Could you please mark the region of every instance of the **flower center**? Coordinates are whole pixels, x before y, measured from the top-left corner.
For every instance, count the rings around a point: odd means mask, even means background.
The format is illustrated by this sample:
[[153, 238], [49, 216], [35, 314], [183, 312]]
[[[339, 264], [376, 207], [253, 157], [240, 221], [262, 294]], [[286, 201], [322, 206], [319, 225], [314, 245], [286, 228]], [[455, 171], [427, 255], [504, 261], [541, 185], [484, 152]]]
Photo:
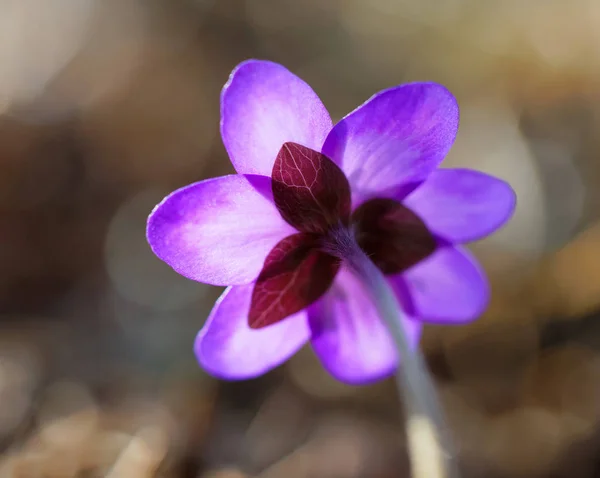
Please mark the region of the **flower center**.
[[281, 240], [269, 253], [254, 287], [249, 314], [249, 327], [258, 328], [273, 324], [311, 305], [327, 292], [333, 282], [342, 262], [355, 256], [359, 246], [384, 274], [400, 273], [430, 255], [437, 248], [435, 239], [418, 216], [396, 200], [379, 198], [368, 200], [351, 213], [351, 194], [349, 182], [339, 167], [323, 154], [295, 143], [285, 143], [277, 156], [272, 173], [272, 189], [274, 201], [283, 218], [299, 232]]

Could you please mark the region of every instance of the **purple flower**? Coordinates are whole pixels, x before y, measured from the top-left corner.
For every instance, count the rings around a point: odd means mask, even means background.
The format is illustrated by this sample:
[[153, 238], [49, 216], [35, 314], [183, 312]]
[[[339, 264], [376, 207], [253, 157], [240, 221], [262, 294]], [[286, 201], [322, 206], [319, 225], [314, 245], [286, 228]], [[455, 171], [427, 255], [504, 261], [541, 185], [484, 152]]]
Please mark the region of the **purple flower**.
[[154, 253], [182, 275], [199, 282], [229, 286], [217, 302], [194, 345], [198, 360], [208, 372], [225, 379], [243, 379], [258, 376], [284, 362], [308, 341], [327, 370], [341, 381], [354, 384], [368, 383], [391, 375], [399, 363], [395, 347], [365, 288], [343, 260], [344, 240], [357, 244], [384, 273], [403, 310], [405, 332], [414, 346], [419, 340], [421, 322], [462, 323], [476, 319], [487, 305], [489, 290], [484, 274], [467, 251], [456, 244], [477, 240], [493, 232], [509, 219], [515, 205], [515, 194], [505, 182], [482, 173], [464, 169], [437, 169], [452, 145], [458, 129], [459, 113], [456, 100], [446, 88], [434, 83], [412, 83], [381, 91], [333, 126], [326, 108], [308, 85], [279, 64], [252, 60], [240, 64], [233, 72], [221, 95], [221, 135], [237, 174], [201, 181], [173, 192], [156, 207], [149, 218], [147, 236]]

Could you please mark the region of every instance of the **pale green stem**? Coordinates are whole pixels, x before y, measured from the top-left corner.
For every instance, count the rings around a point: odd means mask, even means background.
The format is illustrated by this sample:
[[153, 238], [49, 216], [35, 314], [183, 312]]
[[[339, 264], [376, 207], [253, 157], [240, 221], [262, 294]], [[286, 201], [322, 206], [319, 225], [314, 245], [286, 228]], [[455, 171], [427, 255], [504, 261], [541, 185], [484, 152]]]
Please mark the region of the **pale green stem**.
[[450, 441], [435, 386], [422, 356], [419, 350], [411, 350], [402, 325], [402, 312], [395, 294], [382, 273], [358, 246], [352, 237], [337, 237], [336, 253], [343, 259], [363, 283], [369, 292], [380, 315], [391, 333], [399, 354], [400, 364], [395, 377], [398, 391], [403, 400], [405, 408], [408, 448], [413, 478], [458, 478], [459, 474], [454, 456], [450, 447]]

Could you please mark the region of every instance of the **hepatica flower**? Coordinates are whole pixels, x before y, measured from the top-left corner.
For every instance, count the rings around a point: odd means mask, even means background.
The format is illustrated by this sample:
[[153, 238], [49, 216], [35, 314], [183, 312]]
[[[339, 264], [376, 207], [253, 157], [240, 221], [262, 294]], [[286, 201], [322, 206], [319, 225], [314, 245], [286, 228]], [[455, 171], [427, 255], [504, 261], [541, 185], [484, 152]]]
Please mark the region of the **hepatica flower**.
[[148, 221], [147, 237], [154, 253], [178, 272], [191, 279], [214, 285], [228, 285], [194, 343], [199, 363], [211, 374], [226, 379], [244, 379], [258, 376], [284, 362], [309, 341], [325, 368], [340, 381], [353, 384], [368, 383], [391, 375], [398, 366], [398, 353], [368, 289], [370, 283], [353, 268], [358, 256], [370, 261], [382, 272], [402, 311], [404, 332], [413, 347], [418, 341], [422, 322], [463, 323], [479, 317], [488, 302], [488, 286], [482, 271], [467, 251], [458, 245], [487, 236], [508, 220], [515, 206], [515, 195], [507, 183], [483, 173], [464, 169], [438, 169], [456, 137], [460, 113], [455, 99], [445, 87], [434, 83], [415, 83], [398, 86], [378, 93], [334, 125], [318, 96], [306, 83], [278, 64], [252, 60], [240, 64], [233, 72], [221, 95], [221, 136], [237, 174], [201, 181], [173, 192], [154, 209]]

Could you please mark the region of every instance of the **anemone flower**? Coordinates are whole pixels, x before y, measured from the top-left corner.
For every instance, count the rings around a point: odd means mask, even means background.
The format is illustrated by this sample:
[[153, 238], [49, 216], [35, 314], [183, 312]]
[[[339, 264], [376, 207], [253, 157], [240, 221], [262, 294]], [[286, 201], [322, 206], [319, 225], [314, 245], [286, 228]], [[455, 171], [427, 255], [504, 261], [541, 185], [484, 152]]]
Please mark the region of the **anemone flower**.
[[221, 136], [237, 174], [197, 182], [171, 193], [155, 208], [148, 219], [147, 238], [155, 254], [182, 275], [199, 282], [228, 287], [220, 297], [195, 342], [195, 352], [202, 367], [217, 377], [234, 380], [256, 377], [281, 364], [309, 342], [325, 368], [336, 378], [349, 384], [364, 384], [392, 375], [399, 364], [398, 351], [369, 290], [372, 277], [361, 277], [361, 264], [377, 269], [402, 311], [402, 326], [411, 346], [417, 345], [422, 322], [463, 323], [476, 319], [485, 309], [489, 296], [487, 281], [479, 266], [461, 244], [485, 237], [507, 222], [515, 206], [515, 195], [505, 181], [468, 169], [437, 169], [456, 138], [459, 121], [457, 101], [445, 87], [434, 83], [413, 83], [382, 90], [334, 125], [326, 109], [310, 86], [279, 64], [250, 59], [234, 69], [221, 95]]

